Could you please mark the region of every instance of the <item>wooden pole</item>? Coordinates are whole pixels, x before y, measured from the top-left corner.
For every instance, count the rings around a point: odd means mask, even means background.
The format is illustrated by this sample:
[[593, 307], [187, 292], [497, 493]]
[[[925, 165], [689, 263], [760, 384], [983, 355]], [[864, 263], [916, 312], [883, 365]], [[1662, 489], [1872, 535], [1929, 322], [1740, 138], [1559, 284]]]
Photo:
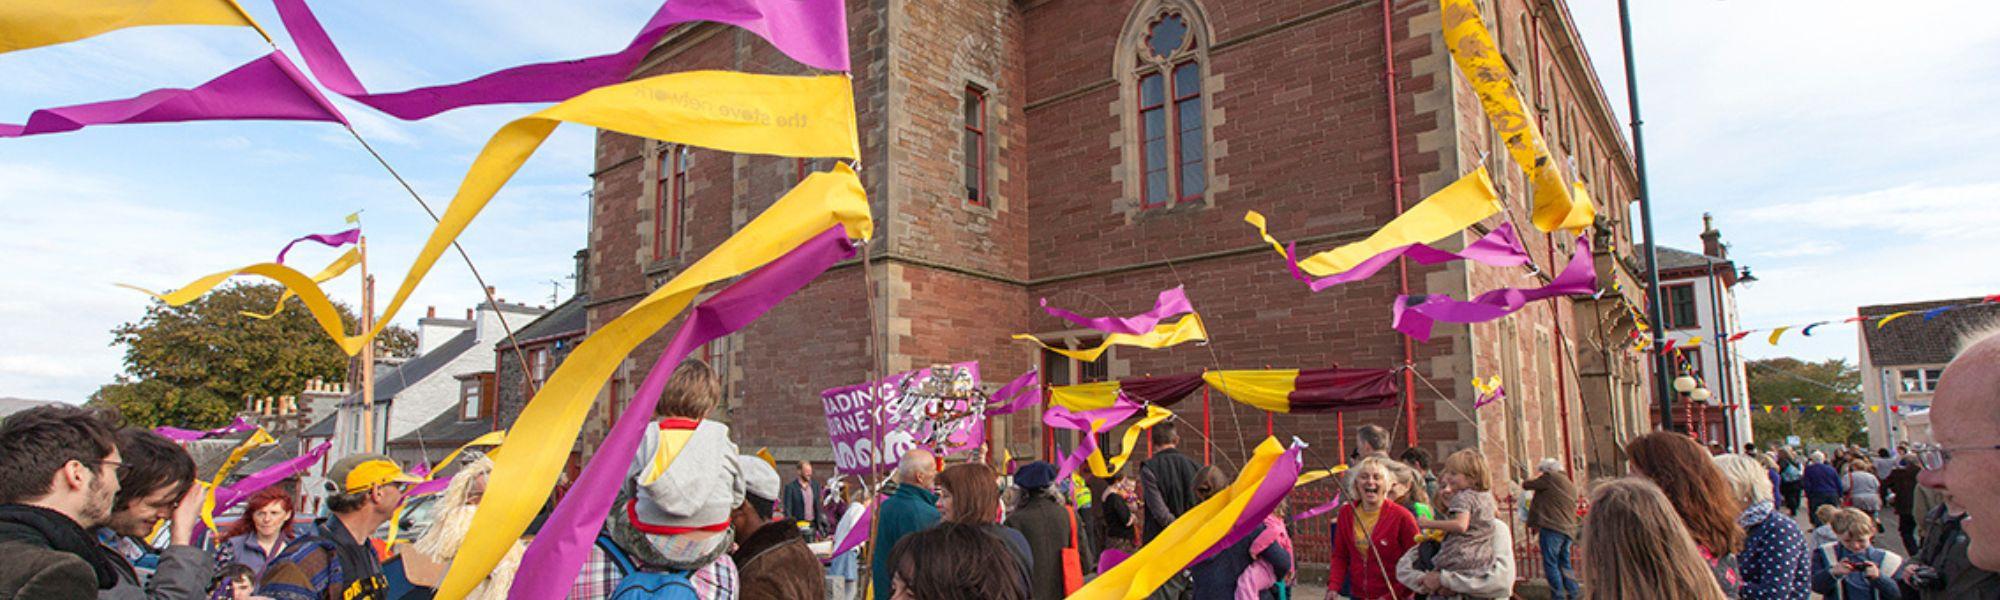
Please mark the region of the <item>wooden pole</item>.
[[[374, 343], [371, 339], [360, 351], [362, 400], [363, 410], [361, 422], [361, 451], [366, 452], [375, 452], [374, 435], [375, 416], [374, 401]], [[374, 325], [373, 302], [373, 278], [368, 274], [365, 236], [360, 236], [357, 243], [358, 252], [361, 258], [360, 263], [362, 290], [360, 325], [361, 331], [365, 333], [372, 330]]]

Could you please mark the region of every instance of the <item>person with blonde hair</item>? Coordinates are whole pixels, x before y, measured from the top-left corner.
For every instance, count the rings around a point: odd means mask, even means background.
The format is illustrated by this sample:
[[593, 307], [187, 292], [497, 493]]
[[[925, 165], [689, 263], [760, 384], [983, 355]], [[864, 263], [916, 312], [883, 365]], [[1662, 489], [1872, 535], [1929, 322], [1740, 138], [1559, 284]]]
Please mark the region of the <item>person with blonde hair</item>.
[[1591, 577], [1585, 598], [1615, 600], [1650, 598], [1686, 600], [1722, 600], [1726, 598], [1682, 521], [1659, 487], [1644, 478], [1626, 477], [1597, 484], [1590, 497], [1591, 510], [1584, 519], [1582, 540], [1584, 571]]
[[1809, 597], [1809, 561], [1804, 537], [1797, 523], [1776, 510], [1768, 469], [1763, 461], [1742, 455], [1718, 455], [1714, 460], [1739, 504], [1745, 507], [1735, 521], [1746, 532], [1743, 549], [1739, 555], [1738, 573], [1741, 578], [1740, 595], [1747, 600], [1786, 599], [1804, 600]]
[[1812, 590], [1830, 599], [1871, 598], [1879, 600], [1900, 600], [1901, 587], [1892, 579], [1902, 566], [1903, 558], [1893, 552], [1873, 546], [1873, 539], [1878, 530], [1872, 518], [1862, 510], [1844, 507], [1833, 514], [1829, 524], [1839, 536], [1839, 542], [1822, 546], [1812, 554]]
[[1417, 533], [1416, 519], [1408, 510], [1390, 500], [1393, 476], [1387, 459], [1372, 456], [1363, 459], [1352, 470], [1355, 496], [1341, 506], [1332, 528], [1328, 589], [1334, 591], [1345, 589], [1350, 597], [1359, 600], [1411, 597], [1411, 591], [1389, 576], [1395, 562], [1414, 547]]

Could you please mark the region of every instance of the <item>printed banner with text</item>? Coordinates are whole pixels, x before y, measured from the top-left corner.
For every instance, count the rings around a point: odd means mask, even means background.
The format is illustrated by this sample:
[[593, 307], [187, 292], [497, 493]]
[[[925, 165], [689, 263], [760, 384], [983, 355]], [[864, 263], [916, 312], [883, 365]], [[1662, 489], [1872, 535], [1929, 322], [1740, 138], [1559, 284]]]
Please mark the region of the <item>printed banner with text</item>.
[[[950, 364], [944, 374], [927, 367], [898, 374], [873, 384], [860, 384], [824, 390], [822, 399], [838, 472], [845, 475], [867, 475], [890, 471], [905, 452], [916, 447], [927, 447], [944, 456], [978, 448], [984, 440], [984, 415], [973, 403], [972, 391], [980, 386], [977, 361]], [[884, 452], [874, 452], [878, 429]], [[940, 374], [950, 377], [949, 382], [932, 382]], [[947, 388], [952, 392], [942, 395], [934, 392]], [[867, 463], [874, 456], [873, 473]]]

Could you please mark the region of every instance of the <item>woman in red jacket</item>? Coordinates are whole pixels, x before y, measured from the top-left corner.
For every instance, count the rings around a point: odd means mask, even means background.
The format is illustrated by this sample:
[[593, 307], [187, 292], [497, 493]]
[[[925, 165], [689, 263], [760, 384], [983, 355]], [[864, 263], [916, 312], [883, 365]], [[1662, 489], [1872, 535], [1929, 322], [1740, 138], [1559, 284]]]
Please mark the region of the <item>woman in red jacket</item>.
[[1402, 506], [1387, 501], [1392, 480], [1386, 459], [1370, 456], [1354, 468], [1353, 486], [1354, 498], [1342, 506], [1332, 530], [1329, 588], [1329, 597], [1344, 587], [1355, 600], [1406, 599], [1413, 597], [1413, 592], [1392, 577], [1396, 563], [1414, 545], [1418, 530], [1414, 516]]

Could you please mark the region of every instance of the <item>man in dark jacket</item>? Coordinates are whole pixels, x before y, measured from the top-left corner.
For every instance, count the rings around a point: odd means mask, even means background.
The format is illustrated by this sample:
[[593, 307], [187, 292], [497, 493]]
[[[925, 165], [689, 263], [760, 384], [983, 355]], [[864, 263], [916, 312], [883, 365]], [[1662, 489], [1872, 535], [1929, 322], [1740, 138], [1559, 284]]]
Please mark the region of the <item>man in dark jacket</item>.
[[[1058, 470], [1048, 462], [1037, 461], [1019, 469], [1012, 479], [1022, 491], [1022, 499], [1017, 508], [1008, 515], [1005, 525], [1020, 532], [1028, 543], [1031, 555], [1030, 596], [1033, 600], [1060, 600], [1066, 596], [1063, 555], [1063, 549], [1076, 547], [1079, 537], [1073, 529], [1071, 512], [1050, 491]], [[1079, 568], [1081, 568], [1081, 552], [1079, 548]]]
[[939, 496], [931, 489], [937, 477], [937, 467], [935, 455], [921, 448], [908, 451], [900, 460], [896, 473], [896, 487], [887, 499], [880, 501], [871, 554], [872, 599], [887, 600], [892, 596], [892, 566], [887, 563], [896, 543], [908, 534], [935, 526], [942, 518], [936, 505]]
[[1804, 469], [1803, 488], [1808, 500], [1808, 512], [1815, 527], [1822, 524], [1817, 514], [1819, 507], [1823, 505], [1837, 505], [1843, 492], [1841, 475], [1832, 465], [1828, 464], [1823, 452], [1815, 451], [1811, 455], [1811, 464]]
[[57, 405], [39, 407], [16, 413], [0, 424], [0, 557], [0, 599], [90, 598], [118, 583], [117, 561], [100, 547], [85, 530], [107, 520], [119, 488], [117, 474], [122, 459], [117, 449], [113, 418], [94, 410]]
[[1571, 543], [1576, 532], [1578, 503], [1574, 484], [1564, 472], [1561, 463], [1553, 459], [1544, 459], [1538, 466], [1539, 476], [1523, 484], [1524, 489], [1533, 492], [1527, 524], [1539, 531], [1538, 538], [1544, 570], [1552, 591], [1552, 598], [1559, 600], [1579, 598], [1578, 583], [1571, 569]]
[[789, 520], [771, 521], [773, 505], [779, 493], [778, 475], [775, 468], [758, 456], [737, 456], [740, 471], [746, 485], [744, 500], [731, 514], [730, 521], [738, 548], [730, 554], [739, 574], [738, 597], [744, 600], [821, 600], [826, 598], [824, 568], [807, 545], [795, 522]]
[[817, 531], [824, 525], [824, 519], [819, 505], [822, 489], [813, 479], [813, 469], [810, 462], [801, 460], [797, 464], [797, 477], [785, 483], [782, 489], [781, 504], [783, 518], [790, 521], [806, 521]]
[[1923, 516], [1914, 512], [1919, 466], [1914, 456], [1905, 456], [1898, 460], [1896, 467], [1887, 473], [1882, 482], [1889, 496], [1888, 500], [1897, 517], [1900, 536], [1907, 551], [1914, 552], [1919, 546], [1915, 532]]
[[1967, 515], [1948, 499], [1925, 517], [1923, 545], [1913, 552], [1910, 563], [1897, 577], [1907, 588], [1916, 590], [1923, 599], [2000, 599], [2000, 574], [1978, 568], [1968, 558], [1969, 537], [1962, 525]]
[[[188, 452], [174, 442], [143, 428], [125, 428], [116, 435], [123, 463], [120, 490], [114, 501], [114, 509], [104, 524], [93, 532], [108, 554], [117, 559], [118, 583], [97, 595], [103, 600], [200, 600], [207, 597], [207, 589], [216, 572], [212, 556], [191, 544], [203, 497], [203, 486], [195, 482], [195, 464]], [[150, 573], [142, 574], [133, 564], [152, 551], [140, 542], [152, 533], [161, 520], [170, 517], [170, 545], [159, 553], [157, 565]]]

